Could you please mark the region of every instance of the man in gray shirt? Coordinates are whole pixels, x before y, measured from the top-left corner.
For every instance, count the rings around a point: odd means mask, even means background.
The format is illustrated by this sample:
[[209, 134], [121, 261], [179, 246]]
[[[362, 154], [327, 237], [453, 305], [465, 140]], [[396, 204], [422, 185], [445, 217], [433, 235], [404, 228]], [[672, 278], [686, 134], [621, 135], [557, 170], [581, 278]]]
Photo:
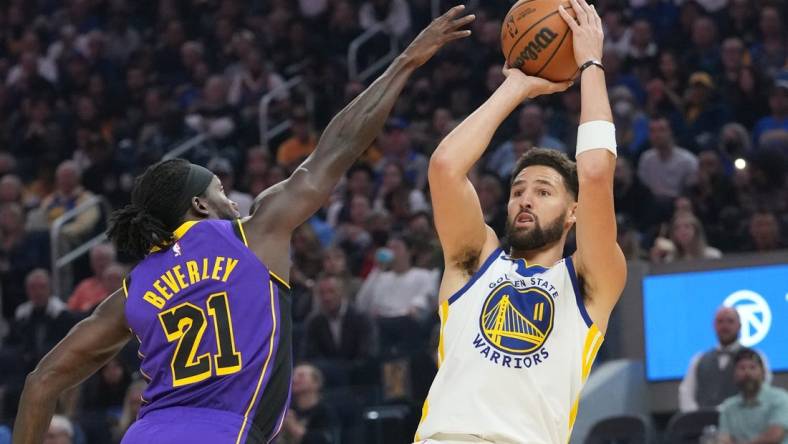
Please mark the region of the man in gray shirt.
[[668, 120], [664, 117], [660, 116], [651, 119], [649, 123], [649, 137], [652, 147], [645, 152], [640, 159], [638, 167], [638, 177], [652, 192], [658, 199], [671, 200], [679, 196], [686, 186], [693, 181], [698, 169], [698, 161], [695, 155], [683, 148], [676, 146]]

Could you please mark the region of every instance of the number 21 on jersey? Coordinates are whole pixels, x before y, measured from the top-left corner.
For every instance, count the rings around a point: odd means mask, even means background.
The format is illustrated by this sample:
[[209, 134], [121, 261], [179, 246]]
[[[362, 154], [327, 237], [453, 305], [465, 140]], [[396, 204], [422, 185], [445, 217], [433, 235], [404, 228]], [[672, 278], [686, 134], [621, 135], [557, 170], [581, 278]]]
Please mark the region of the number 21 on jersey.
[[168, 342], [178, 341], [171, 362], [171, 366], [174, 388], [202, 381], [208, 378], [214, 373], [218, 376], [227, 375], [238, 372], [242, 367], [241, 355], [236, 349], [233, 332], [232, 321], [229, 310], [228, 297], [226, 292], [211, 294], [207, 301], [208, 316], [212, 318], [214, 327], [218, 353], [213, 356], [209, 353], [194, 357], [205, 331], [207, 322], [205, 310], [187, 301], [159, 314], [159, 318]]

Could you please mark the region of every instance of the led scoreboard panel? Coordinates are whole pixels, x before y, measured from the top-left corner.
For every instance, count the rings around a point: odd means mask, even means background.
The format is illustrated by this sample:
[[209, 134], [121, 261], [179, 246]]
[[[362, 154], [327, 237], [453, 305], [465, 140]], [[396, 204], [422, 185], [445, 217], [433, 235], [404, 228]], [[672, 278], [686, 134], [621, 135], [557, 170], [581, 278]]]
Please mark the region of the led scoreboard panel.
[[708, 350], [717, 344], [713, 326], [714, 313], [722, 305], [736, 307], [742, 322], [740, 340], [742, 344], [759, 350], [765, 354], [773, 371], [788, 371], [788, 264], [721, 269], [717, 270], [650, 275], [643, 277], [643, 297], [646, 369], [646, 376], [649, 381], [675, 380], [683, 378], [691, 359], [696, 353]]

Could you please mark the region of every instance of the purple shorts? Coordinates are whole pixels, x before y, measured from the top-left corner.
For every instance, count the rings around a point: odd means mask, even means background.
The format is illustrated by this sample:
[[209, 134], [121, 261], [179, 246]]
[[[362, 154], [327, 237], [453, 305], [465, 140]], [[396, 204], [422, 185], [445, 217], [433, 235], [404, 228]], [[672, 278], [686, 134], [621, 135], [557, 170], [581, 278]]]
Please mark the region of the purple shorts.
[[[178, 444], [196, 444], [201, 443], [224, 444], [234, 444], [238, 441], [238, 437], [243, 421], [243, 417], [230, 412], [204, 408], [174, 407], [165, 409], [151, 411], [142, 418], [133, 423], [124, 436], [120, 444], [146, 444], [155, 443]], [[245, 443], [249, 427], [247, 426], [240, 442]]]

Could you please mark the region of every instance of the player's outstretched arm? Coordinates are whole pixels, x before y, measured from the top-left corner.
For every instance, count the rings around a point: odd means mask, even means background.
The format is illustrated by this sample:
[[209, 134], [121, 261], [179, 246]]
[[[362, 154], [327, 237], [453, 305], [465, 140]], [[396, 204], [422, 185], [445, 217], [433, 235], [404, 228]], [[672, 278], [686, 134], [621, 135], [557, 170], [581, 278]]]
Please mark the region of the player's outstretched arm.
[[453, 8], [426, 27], [378, 79], [335, 116], [323, 132], [315, 150], [293, 173], [290, 178], [264, 191], [254, 200], [257, 210], [246, 224], [248, 236], [264, 236], [272, 232], [283, 233], [288, 244], [291, 232], [318, 210], [328, 197], [339, 180], [347, 170], [371, 144], [380, 132], [404, 86], [414, 70], [425, 63], [442, 47], [449, 42], [469, 36], [470, 31], [460, 29], [473, 21], [475, 16], [464, 14], [464, 5]]
[[[539, 95], [562, 91], [570, 86], [571, 82], [555, 83], [539, 78], [527, 76], [519, 70], [504, 68], [506, 79], [487, 101], [453, 130], [439, 145], [430, 159], [428, 174], [436, 227], [443, 250], [447, 268], [462, 268], [466, 271], [475, 271], [484, 255], [498, 246], [498, 240], [493, 230], [486, 226], [477, 193], [466, 176], [485, 151], [495, 132], [507, 116], [525, 100]], [[441, 291], [452, 293], [445, 280]]]
[[[590, 66], [581, 73], [581, 112], [578, 139], [579, 151], [576, 158], [579, 183], [576, 235], [577, 239], [577, 249], [575, 256], [577, 271], [584, 279], [586, 291], [586, 306], [589, 314], [601, 331], [605, 331], [610, 313], [618, 300], [626, 280], [626, 263], [622, 252], [616, 241], [616, 225], [613, 194], [613, 182], [616, 158], [611, 149], [615, 149], [615, 139], [612, 124], [612, 115], [606, 88], [604, 71], [597, 66]], [[575, 59], [580, 67], [590, 60], [599, 62], [602, 56], [603, 42], [603, 33], [601, 21], [594, 7], [589, 5], [583, 0], [569, 0], [578, 18], [572, 18], [562, 7], [558, 10], [572, 30]]]
[[124, 310], [126, 298], [119, 289], [101, 304], [97, 308], [91, 316], [77, 324], [62, 341], [57, 344], [41, 361], [33, 372], [28, 375], [24, 387], [13, 432], [13, 444], [40, 444], [48, 428], [58, 398], [66, 390], [80, 383], [103, 366], [131, 339], [131, 333], [126, 322]]

